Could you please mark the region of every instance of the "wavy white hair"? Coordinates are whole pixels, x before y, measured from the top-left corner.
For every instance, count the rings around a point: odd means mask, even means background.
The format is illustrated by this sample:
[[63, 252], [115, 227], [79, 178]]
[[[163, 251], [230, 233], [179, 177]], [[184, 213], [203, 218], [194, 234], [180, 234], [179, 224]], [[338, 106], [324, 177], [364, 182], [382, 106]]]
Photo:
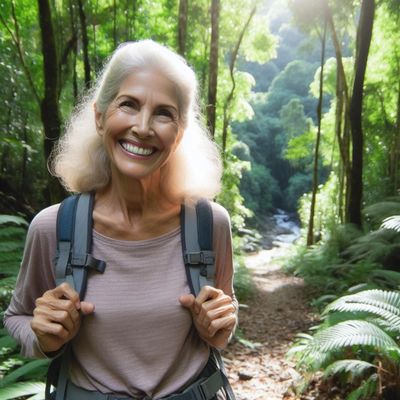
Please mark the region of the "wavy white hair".
[[107, 62], [94, 87], [75, 109], [66, 127], [65, 133], [56, 145], [51, 162], [51, 172], [60, 179], [67, 190], [74, 192], [84, 192], [103, 188], [109, 183], [111, 176], [110, 162], [102, 141], [96, 130], [94, 108], [95, 103], [98, 110], [104, 114], [110, 104], [116, 96], [123, 81], [136, 70], [154, 68], [176, 84], [179, 101], [179, 114], [180, 122], [184, 127], [183, 137], [170, 159], [161, 169], [162, 178], [161, 183], [163, 193], [170, 199], [174, 201], [204, 197], [211, 199], [219, 192], [222, 168], [218, 149], [201, 120], [199, 111], [197, 87], [197, 80], [193, 71], [182, 57], [165, 47], [150, 40], [142, 41], [125, 43], [119, 46]]

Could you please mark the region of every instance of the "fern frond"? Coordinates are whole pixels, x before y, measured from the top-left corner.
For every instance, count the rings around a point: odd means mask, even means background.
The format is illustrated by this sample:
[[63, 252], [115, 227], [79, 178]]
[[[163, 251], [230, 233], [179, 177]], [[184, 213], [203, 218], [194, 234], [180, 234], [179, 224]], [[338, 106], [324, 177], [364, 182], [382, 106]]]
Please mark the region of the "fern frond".
[[44, 393], [45, 389], [45, 383], [41, 382], [18, 382], [0, 389], [0, 399], [4, 400], [8, 400], [20, 398], [23, 396], [32, 395], [40, 393]]
[[383, 229], [390, 229], [400, 232], [400, 215], [394, 215], [384, 219], [380, 228]]
[[9, 223], [27, 227], [28, 225], [27, 221], [25, 221], [25, 219], [21, 217], [12, 215], [0, 215], [0, 225], [11, 224]]
[[388, 291], [377, 289], [372, 289], [341, 297], [328, 305], [324, 311], [324, 315], [332, 310], [337, 311], [348, 311], [352, 312], [357, 311], [366, 311], [381, 316], [386, 312], [391, 315], [400, 317], [400, 292]]
[[353, 400], [366, 399], [370, 398], [376, 394], [378, 385], [377, 386], [378, 380], [378, 374], [374, 373], [376, 374], [373, 374], [358, 387], [357, 389], [350, 393], [346, 400]]
[[343, 360], [340, 360], [333, 363], [326, 368], [324, 372], [324, 376], [334, 375], [340, 373], [348, 373], [354, 378], [360, 376], [362, 376], [365, 372], [371, 368], [378, 368], [373, 364], [365, 361], [354, 359], [347, 359]]
[[373, 270], [371, 274], [370, 275], [371, 280], [376, 282], [379, 283], [383, 283], [387, 289], [388, 286], [395, 288], [398, 288], [400, 285], [400, 272], [391, 270], [383, 269], [378, 269], [374, 271]]
[[18, 368], [7, 375], [0, 381], [0, 388], [6, 387], [14, 383], [22, 377], [29, 378], [36, 377], [36, 378], [44, 376], [49, 364], [49, 359], [39, 359], [37, 360], [29, 361], [28, 363]]
[[364, 208], [363, 213], [370, 218], [376, 221], [381, 221], [386, 218], [391, 216], [400, 214], [400, 203], [397, 198], [396, 201], [384, 201], [376, 203]]
[[366, 321], [352, 320], [348, 321], [345, 321], [324, 330], [317, 332], [311, 345], [316, 347], [323, 352], [327, 352], [339, 350], [346, 347], [358, 345], [367, 346], [372, 346], [382, 350], [388, 347], [398, 347], [395, 341], [390, 336], [377, 326]]

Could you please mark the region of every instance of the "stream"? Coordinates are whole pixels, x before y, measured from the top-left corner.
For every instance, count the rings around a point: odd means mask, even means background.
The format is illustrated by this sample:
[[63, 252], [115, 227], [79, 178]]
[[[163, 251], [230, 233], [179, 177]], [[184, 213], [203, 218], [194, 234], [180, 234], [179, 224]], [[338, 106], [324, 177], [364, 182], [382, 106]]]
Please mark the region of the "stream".
[[275, 262], [275, 259], [279, 259], [287, 255], [294, 242], [300, 237], [300, 228], [299, 224], [292, 215], [281, 209], [277, 209], [273, 215], [266, 218], [264, 231], [262, 233], [262, 249], [255, 253], [249, 254], [246, 257], [246, 266], [254, 271], [256, 276], [258, 271], [260, 274], [279, 269], [282, 267]]

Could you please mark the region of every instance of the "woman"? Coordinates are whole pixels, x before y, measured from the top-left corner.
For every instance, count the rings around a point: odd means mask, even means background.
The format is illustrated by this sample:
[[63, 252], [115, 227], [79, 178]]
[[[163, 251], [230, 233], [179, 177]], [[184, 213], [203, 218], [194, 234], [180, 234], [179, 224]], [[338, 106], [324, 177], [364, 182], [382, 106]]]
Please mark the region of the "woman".
[[200, 197], [213, 198], [219, 190], [221, 168], [217, 150], [199, 122], [196, 79], [192, 70], [180, 56], [150, 40], [121, 45], [107, 63], [94, 90], [82, 103], [72, 117], [53, 159], [54, 174], [59, 177], [67, 189], [74, 192], [96, 191], [93, 215], [93, 256], [107, 262], [105, 273], [90, 276], [84, 301], [66, 282], [56, 287], [53, 267], [56, 245], [55, 231], [58, 205], [52, 206], [39, 213], [31, 223], [18, 282], [10, 305], [5, 315], [5, 324], [10, 333], [21, 343], [23, 355], [30, 357], [53, 357], [62, 352], [64, 345], [71, 341], [73, 354], [69, 364], [69, 386], [82, 391], [84, 399], [100, 393], [135, 399], [151, 398], [160, 399], [181, 392], [202, 377], [209, 366], [210, 347], [223, 348], [227, 343], [237, 323], [237, 306], [232, 287], [233, 274], [230, 226], [228, 215], [221, 206], [212, 203], [216, 272], [215, 287], [205, 286], [196, 298], [190, 292], [183, 265], [179, 215], [182, 202], [193, 202]]

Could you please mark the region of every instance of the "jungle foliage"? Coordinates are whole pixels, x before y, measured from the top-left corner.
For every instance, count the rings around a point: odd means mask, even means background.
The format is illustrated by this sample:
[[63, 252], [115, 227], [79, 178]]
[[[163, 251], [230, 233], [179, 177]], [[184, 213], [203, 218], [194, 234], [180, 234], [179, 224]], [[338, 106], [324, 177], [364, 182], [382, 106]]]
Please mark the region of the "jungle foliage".
[[[245, 228], [261, 226], [263, 220], [275, 207], [297, 212], [304, 228], [295, 253], [288, 264], [288, 271], [302, 276], [313, 290], [313, 304], [323, 313], [315, 335], [303, 334], [294, 352], [303, 368], [308, 371], [324, 370], [328, 376], [335, 376], [334, 384], [345, 386], [350, 399], [383, 397], [397, 392], [399, 364], [398, 347], [399, 232], [400, 81], [400, 3], [396, 0], [270, 0], [219, 1], [215, 0], [134, 0], [7, 0], [0, 3], [0, 80], [3, 111], [0, 115], [0, 214], [8, 214], [0, 220], [0, 308], [4, 311], [14, 284], [22, 252], [26, 224], [39, 209], [60, 200], [66, 194], [47, 172], [46, 166], [51, 150], [76, 103], [89, 87], [108, 55], [123, 41], [152, 38], [171, 47], [187, 58], [199, 77], [203, 113], [224, 159], [223, 190], [218, 200], [230, 211], [235, 238], [237, 272], [236, 289], [240, 296], [250, 296], [251, 281], [239, 253], [250, 244], [259, 243], [261, 237]], [[44, 364], [31, 364], [17, 355], [18, 348], [4, 330], [0, 330], [0, 374], [5, 377], [0, 385], [1, 399], [35, 394], [44, 389], [38, 381], [43, 376]]]

